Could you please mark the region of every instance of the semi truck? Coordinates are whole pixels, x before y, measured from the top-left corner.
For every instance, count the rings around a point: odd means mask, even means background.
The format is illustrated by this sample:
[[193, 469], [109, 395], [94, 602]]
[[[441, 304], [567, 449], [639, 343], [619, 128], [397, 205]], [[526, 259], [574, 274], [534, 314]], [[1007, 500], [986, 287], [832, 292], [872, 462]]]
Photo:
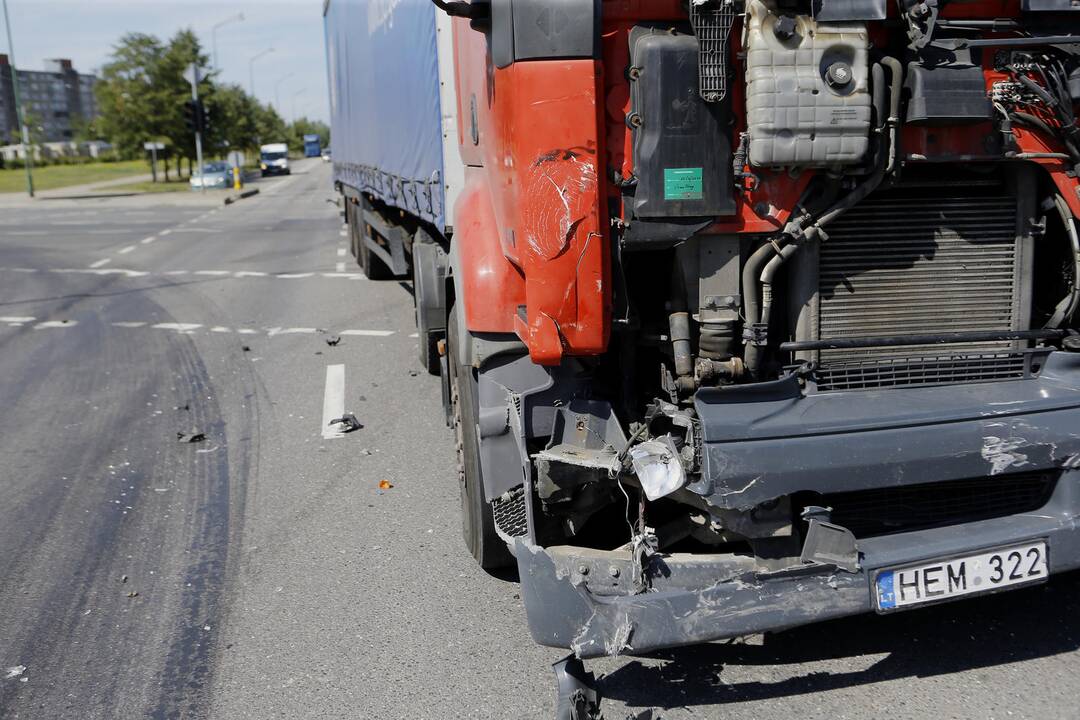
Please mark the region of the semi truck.
[[304, 156], [307, 158], [320, 157], [322, 152], [321, 143], [321, 137], [317, 134], [306, 134], [302, 137], [304, 149]]
[[402, 0], [398, 2], [327, 0], [324, 9], [335, 152], [333, 170], [357, 262], [368, 277], [412, 280], [421, 365], [441, 376], [448, 423], [455, 437], [465, 547], [486, 570], [516, 564], [529, 628], [536, 642], [571, 651], [557, 667], [560, 718], [598, 717], [598, 695], [581, 661], [761, 633], [859, 613], [890, 613], [1046, 582], [1051, 575], [1080, 567], [1080, 243], [1079, 14], [1069, 0]]

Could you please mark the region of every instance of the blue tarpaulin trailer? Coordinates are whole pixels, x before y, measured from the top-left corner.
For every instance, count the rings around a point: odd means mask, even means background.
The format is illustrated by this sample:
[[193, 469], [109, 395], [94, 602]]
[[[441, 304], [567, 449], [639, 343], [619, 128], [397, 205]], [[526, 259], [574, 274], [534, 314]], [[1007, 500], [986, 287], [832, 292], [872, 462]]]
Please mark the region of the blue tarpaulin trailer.
[[344, 187], [359, 191], [434, 225], [441, 232], [446, 233], [452, 223], [452, 203], [464, 172], [458, 153], [450, 19], [428, 0], [325, 0], [324, 9], [332, 131], [334, 139], [334, 180]]
[[319, 157], [321, 154], [321, 139], [319, 135], [315, 134], [308, 134], [303, 136], [304, 153], [306, 157]]

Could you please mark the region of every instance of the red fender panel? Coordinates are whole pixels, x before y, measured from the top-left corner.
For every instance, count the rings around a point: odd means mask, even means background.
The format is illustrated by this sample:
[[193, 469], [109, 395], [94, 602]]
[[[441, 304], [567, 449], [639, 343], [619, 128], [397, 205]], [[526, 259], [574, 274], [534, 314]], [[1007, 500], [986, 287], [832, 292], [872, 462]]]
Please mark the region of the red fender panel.
[[517, 306], [525, 304], [525, 288], [522, 274], [505, 256], [499, 240], [499, 230], [484, 168], [467, 167], [465, 187], [455, 206], [455, 230], [454, 243], [458, 251], [460, 276], [456, 282], [458, 300], [464, 303], [466, 328], [474, 332], [490, 332], [513, 333]]

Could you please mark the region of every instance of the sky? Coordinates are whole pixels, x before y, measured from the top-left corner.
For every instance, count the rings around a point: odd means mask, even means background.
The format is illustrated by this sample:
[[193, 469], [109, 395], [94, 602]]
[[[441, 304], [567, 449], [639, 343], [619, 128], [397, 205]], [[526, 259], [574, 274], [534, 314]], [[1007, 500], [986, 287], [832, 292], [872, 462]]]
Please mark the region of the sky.
[[[271, 47], [275, 49], [254, 62], [254, 92], [260, 100], [273, 104], [287, 121], [298, 115], [328, 122], [329, 111], [321, 0], [220, 0], [216, 2], [168, 0], [7, 0], [17, 65], [21, 69], [41, 69], [48, 58], [70, 58], [78, 72], [94, 72], [106, 63], [117, 40], [128, 31], [151, 34], [165, 40], [183, 28], [191, 28], [201, 40], [208, 56], [212, 55], [212, 27], [242, 12], [245, 19], [220, 26], [217, 31], [218, 64], [223, 81], [249, 87], [249, 61], [255, 55]], [[7, 36], [0, 33], [0, 53], [8, 53]]]

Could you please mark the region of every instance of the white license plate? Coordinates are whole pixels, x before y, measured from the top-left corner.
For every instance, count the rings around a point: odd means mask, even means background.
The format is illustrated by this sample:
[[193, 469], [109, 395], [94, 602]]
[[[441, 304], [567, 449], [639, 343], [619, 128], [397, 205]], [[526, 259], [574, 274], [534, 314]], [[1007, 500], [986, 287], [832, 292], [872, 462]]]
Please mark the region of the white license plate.
[[999, 589], [1040, 582], [1048, 577], [1048, 569], [1046, 543], [1041, 540], [1018, 545], [984, 551], [974, 554], [879, 571], [875, 577], [876, 607], [879, 612], [888, 612], [924, 604], [939, 602], [973, 594], [991, 592]]

